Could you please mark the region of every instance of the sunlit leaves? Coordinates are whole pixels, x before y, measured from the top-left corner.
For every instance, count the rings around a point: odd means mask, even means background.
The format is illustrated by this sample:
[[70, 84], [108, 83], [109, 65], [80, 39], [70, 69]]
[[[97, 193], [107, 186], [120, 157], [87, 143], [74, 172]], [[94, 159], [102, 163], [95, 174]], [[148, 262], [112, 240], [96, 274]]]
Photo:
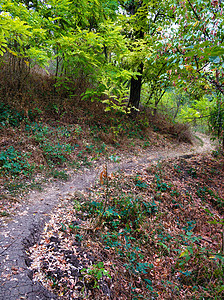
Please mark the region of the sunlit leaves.
[[45, 69], [49, 64], [49, 57], [47, 53], [44, 49], [42, 49], [35, 47], [30, 47], [27, 51], [27, 53], [28, 57], [32, 59], [32, 63], [31, 67], [36, 64], [40, 66]]
[[[200, 77], [207, 76], [213, 76], [212, 69], [218, 69], [222, 66], [224, 50], [223, 44], [222, 44], [224, 35], [223, 34], [223, 3], [214, 6], [210, 1], [203, 1], [203, 7], [200, 1], [193, 1], [189, 0], [187, 1], [170, 1], [175, 8], [176, 20], [177, 24], [176, 29], [173, 34], [169, 34], [169, 29], [166, 30], [166, 34], [167, 42], [165, 42], [164, 47], [168, 43], [172, 44], [170, 56], [176, 56], [177, 60], [179, 60], [179, 66], [181, 70], [190, 68], [195, 70], [194, 80]], [[210, 79], [210, 83], [214, 84]]]
[[0, 54], [3, 55], [3, 52], [6, 51], [8, 45], [7, 41], [10, 37], [16, 39], [21, 45], [23, 37], [26, 37], [31, 35], [30, 31], [29, 33], [30, 26], [29, 26], [19, 19], [18, 17], [13, 19], [12, 18], [9, 13], [3, 12], [0, 15]]

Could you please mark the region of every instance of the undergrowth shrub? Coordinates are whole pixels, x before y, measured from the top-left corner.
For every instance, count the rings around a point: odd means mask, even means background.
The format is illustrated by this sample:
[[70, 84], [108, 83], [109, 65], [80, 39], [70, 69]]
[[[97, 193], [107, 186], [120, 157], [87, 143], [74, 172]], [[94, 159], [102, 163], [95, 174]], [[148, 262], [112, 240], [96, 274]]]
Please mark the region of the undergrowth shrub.
[[40, 146], [43, 151], [43, 154], [48, 162], [48, 163], [53, 164], [61, 164], [67, 161], [69, 156], [72, 152], [74, 148], [75, 147], [68, 144], [54, 143], [46, 141], [44, 141]]
[[54, 81], [53, 77], [49, 75], [43, 69], [36, 67], [31, 68], [25, 63], [24, 59], [16, 56], [10, 53], [6, 52], [1, 59], [0, 79], [1, 83], [0, 94], [0, 98], [4, 103], [9, 105], [18, 111], [27, 111], [35, 109], [33, 108], [42, 109], [44, 111], [47, 104], [54, 94]]
[[38, 143], [40, 149], [41, 149], [42, 153], [46, 160], [49, 165], [61, 165], [67, 161], [74, 150], [79, 145], [69, 143], [69, 140], [72, 134], [80, 135], [80, 128], [78, 127], [72, 130], [68, 127], [59, 126], [55, 127], [46, 125], [42, 123], [33, 122], [33, 123], [26, 124], [25, 129], [29, 135], [30, 133], [33, 135], [33, 139]]
[[8, 125], [14, 126], [18, 126], [24, 118], [24, 114], [23, 112], [19, 112], [15, 109], [12, 108], [8, 105], [2, 102], [0, 102], [0, 130], [2, 125], [4, 127]]
[[[144, 233], [141, 231], [141, 227], [148, 218], [154, 215], [157, 211], [157, 207], [154, 201], [150, 202], [132, 194], [124, 194], [115, 195], [116, 194], [111, 195], [107, 203], [95, 201], [91, 201], [85, 202], [80, 209], [87, 214], [87, 218], [96, 218], [98, 227], [101, 227], [100, 239], [107, 249], [114, 249], [119, 258], [124, 261], [124, 267], [131, 277], [138, 278], [140, 277], [142, 281], [141, 285], [144, 286], [153, 296], [153, 289], [151, 285], [151, 281], [148, 278], [153, 265], [144, 260], [144, 252], [142, 248], [141, 242], [146, 238]], [[139, 188], [146, 188], [147, 184], [142, 186], [141, 178], [136, 177], [136, 186]], [[136, 290], [134, 283], [131, 288], [133, 296], [136, 297], [140, 296]]]
[[150, 116], [149, 117], [150, 120], [153, 125], [154, 131], [157, 131], [163, 133], [169, 134], [175, 138], [180, 142], [186, 142], [192, 144], [193, 139], [190, 128], [188, 124], [182, 124], [171, 120], [166, 116], [158, 113], [157, 112], [156, 117]]
[[12, 176], [16, 176], [20, 175], [27, 176], [31, 175], [34, 169], [34, 165], [31, 165], [27, 160], [28, 156], [30, 155], [26, 153], [22, 153], [19, 151], [15, 150], [13, 146], [12, 146], [5, 150], [0, 152], [0, 172], [1, 174], [6, 176], [10, 175]]

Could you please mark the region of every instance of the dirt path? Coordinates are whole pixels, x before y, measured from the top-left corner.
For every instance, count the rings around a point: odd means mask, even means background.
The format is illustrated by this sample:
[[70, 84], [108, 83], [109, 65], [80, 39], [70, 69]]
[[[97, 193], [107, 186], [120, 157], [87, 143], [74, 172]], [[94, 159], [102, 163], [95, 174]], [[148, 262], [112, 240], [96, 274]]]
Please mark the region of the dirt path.
[[[29, 195], [27, 204], [22, 207], [15, 219], [7, 223], [0, 224], [0, 300], [39, 299], [55, 299], [57, 298], [39, 284], [34, 284], [28, 268], [29, 260], [26, 255], [26, 248], [36, 243], [47, 219], [49, 214], [55, 206], [69, 194], [89, 188], [99, 176], [99, 173], [103, 165], [103, 161], [102, 164], [97, 164], [96, 168], [86, 169], [74, 175], [70, 181], [65, 183], [58, 182], [51, 186], [41, 193], [33, 192]], [[120, 170], [127, 172], [142, 170], [154, 161], [162, 159], [178, 157], [186, 155], [192, 155], [198, 153], [203, 153], [210, 152], [214, 147], [210, 142], [209, 138], [199, 134], [199, 138], [194, 146], [190, 147], [185, 145], [176, 146], [168, 150], [163, 149], [153, 152], [149, 150], [145, 151], [138, 156], [121, 157], [120, 163], [108, 163], [108, 173]]]

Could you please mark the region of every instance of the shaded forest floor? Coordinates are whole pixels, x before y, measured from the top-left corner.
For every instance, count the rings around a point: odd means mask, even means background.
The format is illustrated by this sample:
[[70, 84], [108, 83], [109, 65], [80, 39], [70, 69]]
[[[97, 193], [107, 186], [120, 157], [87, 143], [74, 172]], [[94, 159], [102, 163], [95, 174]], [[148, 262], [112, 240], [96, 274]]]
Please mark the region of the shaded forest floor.
[[[80, 125], [62, 124], [51, 120], [47, 123], [39, 122], [29, 122], [23, 123], [16, 127], [12, 126], [3, 127], [0, 133], [0, 164], [1, 168], [0, 179], [0, 215], [2, 218], [1, 222], [11, 218], [23, 204], [30, 192], [41, 191], [54, 185], [55, 181], [68, 182], [73, 178], [75, 174], [81, 174], [88, 169], [96, 169], [96, 178], [105, 163], [111, 165], [111, 169], [125, 169], [129, 168], [134, 169], [136, 164], [142, 164], [144, 168], [147, 161], [157, 160], [167, 158], [176, 157], [186, 154], [205, 153], [215, 149], [209, 138], [204, 135], [198, 133], [196, 138], [191, 134], [188, 128], [183, 128], [181, 134], [184, 141], [180, 141], [177, 133], [171, 128], [175, 134], [167, 132], [161, 134], [161, 130], [153, 124], [152, 127], [143, 126], [137, 122], [131, 122], [128, 124], [121, 124], [124, 128], [115, 134], [114, 132], [115, 128], [106, 127], [102, 128], [100, 124], [92, 126], [85, 124]], [[184, 136], [186, 133], [186, 143]]]
[[[144, 157], [149, 154], [154, 154], [158, 158], [157, 153], [163, 152], [162, 157], [176, 151], [186, 152], [185, 148], [189, 149], [189, 144], [193, 138], [187, 126], [169, 122], [162, 115], [155, 119], [147, 111], [140, 112], [137, 120], [132, 120], [125, 115], [114, 112], [105, 114], [103, 105], [99, 103], [81, 102], [73, 105], [73, 111], [59, 112], [55, 107], [45, 111], [38, 109], [30, 110], [27, 114], [22, 110], [13, 108], [9, 105], [0, 102], [0, 206], [1, 210], [0, 215], [5, 218], [10, 217], [24, 201], [26, 194], [33, 190], [41, 191], [43, 187], [53, 183], [58, 180], [67, 181], [75, 174], [85, 169], [98, 167], [106, 162], [123, 163], [134, 160], [138, 157]], [[197, 140], [196, 148], [201, 148], [203, 141]]]
[[62, 299], [155, 299], [223, 299], [223, 254], [221, 249], [223, 245], [222, 228], [224, 187], [223, 183], [224, 169], [224, 159], [215, 157], [209, 154], [192, 154], [143, 165], [142, 169], [136, 166], [131, 172], [107, 173], [105, 167], [101, 172], [95, 185], [84, 192], [76, 192], [63, 199], [51, 216], [50, 221], [46, 224], [39, 243], [30, 248], [31, 265], [34, 281], [38, 281], [56, 294]]
[[[26, 260], [34, 282], [39, 282], [61, 299], [222, 299], [224, 290], [223, 281], [223, 233], [222, 229], [224, 188], [223, 184], [224, 156], [214, 149], [209, 139], [200, 134], [195, 139], [186, 128], [164, 121], [152, 123], [149, 117], [133, 121], [123, 120], [120, 127], [114, 116], [108, 119], [80, 115], [83, 121], [79, 120], [74, 124], [51, 120], [47, 122], [31, 120], [21, 121], [18, 126], [3, 126], [1, 133], [0, 151], [1, 171], [1, 192], [0, 199], [2, 234], [7, 235], [7, 227], [17, 216], [32, 223], [31, 217], [40, 214], [47, 215], [49, 219], [40, 237], [25, 247], [28, 256]], [[4, 280], [11, 281], [21, 268], [13, 266], [8, 267], [7, 263], [3, 274]], [[46, 213], [44, 206], [49, 201], [57, 207], [50, 213]], [[28, 211], [32, 205], [34, 210]], [[59, 200], [55, 201], [56, 194]]]

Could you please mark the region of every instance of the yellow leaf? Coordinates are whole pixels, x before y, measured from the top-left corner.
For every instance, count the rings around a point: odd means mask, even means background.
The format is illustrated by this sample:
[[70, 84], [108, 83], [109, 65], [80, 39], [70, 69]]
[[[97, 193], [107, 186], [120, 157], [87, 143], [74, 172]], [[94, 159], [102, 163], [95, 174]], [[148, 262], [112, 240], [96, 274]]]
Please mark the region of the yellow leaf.
[[189, 252], [188, 249], [184, 249], [186, 250], [182, 251], [179, 257], [179, 258], [189, 256]]
[[8, 52], [9, 52], [13, 55], [17, 57], [18, 56], [17, 53], [9, 49], [8, 48]]
[[200, 21], [196, 21], [193, 25], [193, 27], [197, 26], [199, 22]]

